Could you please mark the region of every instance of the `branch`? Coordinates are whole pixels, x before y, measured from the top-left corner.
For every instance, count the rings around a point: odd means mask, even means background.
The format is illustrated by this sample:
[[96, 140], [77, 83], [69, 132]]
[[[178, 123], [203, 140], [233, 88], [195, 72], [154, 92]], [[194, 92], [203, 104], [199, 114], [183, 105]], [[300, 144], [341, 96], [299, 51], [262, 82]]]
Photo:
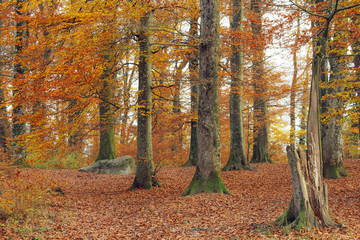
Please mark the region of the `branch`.
[[349, 6], [340, 8], [336, 11], [339, 12], [345, 10], [346, 10], [360, 6], [360, 3], [359, 3]]
[[291, 3], [300, 9], [309, 14], [315, 16], [321, 17], [327, 19], [329, 18], [325, 15], [318, 14], [310, 11], [300, 5], [296, 3], [292, 0], [289, 0]]

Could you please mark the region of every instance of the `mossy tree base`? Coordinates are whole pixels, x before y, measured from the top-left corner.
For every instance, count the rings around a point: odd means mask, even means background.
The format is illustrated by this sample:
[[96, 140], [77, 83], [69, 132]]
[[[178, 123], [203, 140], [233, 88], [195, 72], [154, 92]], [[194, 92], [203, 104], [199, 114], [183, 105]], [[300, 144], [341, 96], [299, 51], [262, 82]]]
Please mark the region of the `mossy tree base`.
[[327, 167], [326, 169], [325, 165], [323, 170], [324, 176], [324, 178], [333, 179], [339, 179], [343, 177], [348, 177], [349, 175], [346, 170], [344, 166], [342, 165], [343, 166], [335, 167]]
[[259, 145], [255, 143], [253, 147], [253, 157], [252, 155], [251, 163], [273, 163], [269, 157], [268, 152], [268, 150], [266, 146], [259, 146]]
[[232, 160], [232, 161], [229, 160], [226, 165], [222, 168], [222, 171], [232, 171], [243, 170], [257, 171], [259, 170], [254, 167], [253, 167], [249, 164], [244, 164], [239, 161]]
[[146, 189], [148, 190], [154, 188], [152, 187], [157, 187], [161, 188], [163, 187], [155, 176], [152, 176], [150, 181], [144, 182], [140, 182], [135, 178], [133, 183], [129, 190], [142, 189]]
[[191, 195], [201, 193], [210, 193], [231, 194], [228, 189], [224, 185], [220, 176], [220, 174], [213, 174], [212, 176], [206, 177], [202, 176], [199, 171], [198, 167], [193, 178], [189, 186], [184, 192], [181, 196]]

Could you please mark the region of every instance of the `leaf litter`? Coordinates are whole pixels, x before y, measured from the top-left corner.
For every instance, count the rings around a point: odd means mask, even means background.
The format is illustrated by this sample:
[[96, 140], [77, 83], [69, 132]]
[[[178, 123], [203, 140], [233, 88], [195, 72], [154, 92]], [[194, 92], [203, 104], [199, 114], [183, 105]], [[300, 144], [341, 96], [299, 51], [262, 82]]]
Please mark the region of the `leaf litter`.
[[132, 191], [128, 190], [132, 183], [135, 175], [109, 175], [77, 172], [77, 170], [55, 170], [23, 169], [19, 171], [30, 172], [40, 172], [59, 184], [66, 195], [55, 199], [49, 206], [52, 213], [43, 220], [35, 223], [27, 223], [29, 231], [18, 231], [8, 228], [3, 224], [0, 233], [6, 239], [250, 239], [264, 238], [269, 239], [297, 239], [308, 238], [343, 239], [352, 239], [360, 237], [360, 198], [359, 187], [360, 181], [358, 160], [345, 160], [344, 162], [350, 177], [337, 180], [325, 180], [329, 188], [329, 207], [332, 218], [344, 225], [340, 228], [325, 228], [285, 232], [272, 223], [285, 211], [291, 198], [291, 180], [289, 167], [287, 163], [264, 164], [253, 164], [259, 171], [255, 172], [242, 170], [222, 173], [223, 182], [233, 195], [209, 194], [200, 194], [183, 197], [182, 193], [189, 184], [195, 171], [195, 167], [163, 167], [157, 174], [159, 180], [163, 187], [146, 190], [139, 189]]

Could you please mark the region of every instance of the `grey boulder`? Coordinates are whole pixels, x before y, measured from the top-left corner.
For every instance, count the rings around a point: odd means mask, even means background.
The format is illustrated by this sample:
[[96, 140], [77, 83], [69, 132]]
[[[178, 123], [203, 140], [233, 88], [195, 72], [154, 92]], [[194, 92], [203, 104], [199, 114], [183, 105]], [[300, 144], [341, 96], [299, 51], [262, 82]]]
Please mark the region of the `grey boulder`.
[[110, 160], [101, 160], [97, 161], [90, 165], [79, 169], [80, 172], [103, 173], [104, 174], [128, 174], [135, 173], [136, 171], [136, 167], [134, 159], [130, 156], [124, 156], [122, 157]]

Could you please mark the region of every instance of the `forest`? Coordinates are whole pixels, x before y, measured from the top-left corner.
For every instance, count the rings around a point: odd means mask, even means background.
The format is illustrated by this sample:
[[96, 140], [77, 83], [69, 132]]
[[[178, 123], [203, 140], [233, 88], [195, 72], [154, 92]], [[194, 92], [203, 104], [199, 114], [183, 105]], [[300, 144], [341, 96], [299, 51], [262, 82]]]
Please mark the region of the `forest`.
[[[185, 1], [137, 0], [126, 1], [116, 0], [0, 0], [0, 235], [7, 239], [238, 239], [246, 238], [295, 239], [309, 238], [352, 239], [360, 237], [359, 218], [360, 98], [360, 0], [195, 0]], [[80, 172], [87, 166], [120, 159], [125, 156], [136, 163], [135, 171], [120, 175]]]

